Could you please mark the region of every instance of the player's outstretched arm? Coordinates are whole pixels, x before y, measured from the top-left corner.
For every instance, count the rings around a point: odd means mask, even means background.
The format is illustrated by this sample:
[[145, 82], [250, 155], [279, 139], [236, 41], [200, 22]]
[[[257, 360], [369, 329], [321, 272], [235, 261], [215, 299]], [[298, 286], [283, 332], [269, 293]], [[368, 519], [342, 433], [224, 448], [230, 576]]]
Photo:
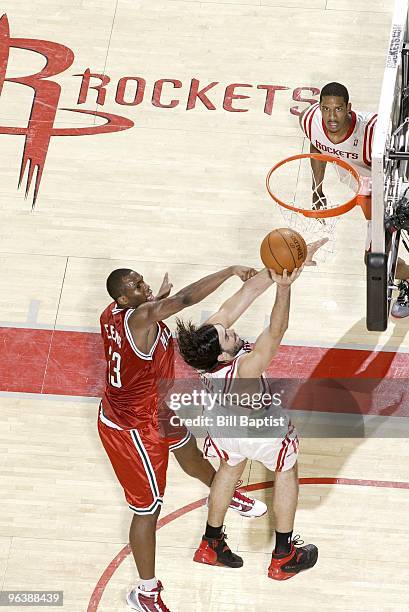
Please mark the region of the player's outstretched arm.
[[325, 244], [329, 241], [329, 238], [323, 238], [318, 240], [311, 243], [307, 244], [307, 256], [303, 266], [315, 266], [318, 264], [314, 260], [314, 256], [317, 251]]
[[[226, 328], [231, 327], [258, 297], [275, 282], [267, 269], [264, 269], [245, 282], [242, 288], [230, 297], [227, 301], [223, 303], [219, 310], [212, 315], [204, 324], [221, 324]], [[315, 254], [328, 240], [328, 238], [324, 238], [307, 244], [307, 257], [304, 264], [306, 266], [316, 266], [314, 259]]]
[[257, 378], [266, 370], [279, 347], [284, 334], [288, 327], [290, 303], [291, 285], [299, 276], [303, 268], [295, 269], [290, 276], [284, 269], [282, 277], [270, 269], [270, 273], [277, 286], [276, 299], [271, 314], [269, 327], [264, 330], [257, 339], [251, 352], [241, 357], [239, 361], [237, 374], [239, 378]]
[[222, 305], [219, 310], [212, 315], [204, 324], [209, 324], [211, 325], [220, 324], [227, 328], [231, 327], [235, 322], [262, 293], [271, 286], [274, 282], [267, 269], [264, 269], [245, 282], [242, 287], [227, 300]]
[[179, 312], [185, 308], [201, 301], [217, 289], [224, 282], [229, 278], [235, 275], [239, 277], [243, 282], [255, 275], [258, 272], [252, 268], [241, 266], [231, 266], [213, 274], [207, 276], [185, 287], [175, 294], [157, 301], [146, 302], [140, 305], [132, 314], [129, 319], [129, 324], [132, 329], [136, 329], [147, 328], [153, 323], [167, 318]]

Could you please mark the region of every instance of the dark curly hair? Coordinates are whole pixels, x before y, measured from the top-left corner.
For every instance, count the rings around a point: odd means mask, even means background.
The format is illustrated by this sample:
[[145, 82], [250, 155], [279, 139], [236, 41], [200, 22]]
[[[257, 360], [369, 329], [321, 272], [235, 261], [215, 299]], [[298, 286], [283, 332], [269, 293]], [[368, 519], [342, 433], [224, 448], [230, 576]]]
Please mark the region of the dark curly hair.
[[320, 104], [322, 101], [323, 97], [330, 96], [336, 97], [340, 97], [344, 99], [346, 105], [348, 105], [349, 99], [349, 92], [345, 86], [337, 82], [332, 82], [325, 85], [322, 89], [320, 95]]
[[189, 365], [198, 370], [209, 371], [217, 365], [218, 361], [218, 357], [222, 351], [220, 344], [217, 330], [214, 325], [205, 325], [197, 327], [190, 321], [185, 323], [180, 319], [176, 319], [177, 329], [177, 338], [180, 352], [185, 362]]

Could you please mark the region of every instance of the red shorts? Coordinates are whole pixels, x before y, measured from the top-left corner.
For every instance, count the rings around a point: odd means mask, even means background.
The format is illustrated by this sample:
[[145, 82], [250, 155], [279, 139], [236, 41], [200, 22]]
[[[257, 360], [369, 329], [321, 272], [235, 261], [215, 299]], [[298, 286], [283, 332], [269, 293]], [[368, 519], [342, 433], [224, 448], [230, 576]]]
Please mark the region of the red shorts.
[[139, 515], [153, 514], [163, 503], [163, 497], [165, 490], [169, 451], [173, 451], [184, 446], [189, 440], [192, 434], [186, 429], [178, 428], [178, 438], [163, 438], [155, 427], [151, 426], [140, 429], [125, 430], [112, 423], [100, 412], [98, 420], [98, 431], [103, 445], [118, 479], [124, 490], [125, 497], [131, 510]]

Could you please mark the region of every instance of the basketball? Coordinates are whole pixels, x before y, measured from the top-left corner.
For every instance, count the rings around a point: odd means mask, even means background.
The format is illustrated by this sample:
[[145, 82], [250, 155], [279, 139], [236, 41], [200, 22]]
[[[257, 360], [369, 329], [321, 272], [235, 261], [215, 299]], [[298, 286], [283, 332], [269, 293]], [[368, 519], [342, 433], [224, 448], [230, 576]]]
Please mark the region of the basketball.
[[304, 262], [307, 256], [307, 246], [303, 237], [297, 232], [289, 228], [280, 228], [271, 231], [263, 240], [260, 249], [260, 256], [265, 267], [275, 270], [278, 274], [282, 274], [285, 268], [290, 274], [295, 268], [299, 268]]

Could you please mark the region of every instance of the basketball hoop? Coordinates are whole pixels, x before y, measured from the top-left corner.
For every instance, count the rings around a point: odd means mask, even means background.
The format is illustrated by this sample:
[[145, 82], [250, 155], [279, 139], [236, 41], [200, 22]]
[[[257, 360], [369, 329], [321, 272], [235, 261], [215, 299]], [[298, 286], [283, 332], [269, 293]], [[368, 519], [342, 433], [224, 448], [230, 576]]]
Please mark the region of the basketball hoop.
[[[267, 175], [266, 184], [268, 192], [275, 202], [286, 209], [310, 218], [322, 219], [340, 216], [348, 212], [357, 205], [361, 207], [366, 218], [370, 220], [370, 180], [360, 176], [357, 170], [351, 165], [342, 159], [322, 154], [309, 153], [292, 156], [281, 161], [272, 168]], [[312, 164], [314, 160], [325, 163], [325, 171], [322, 179], [318, 184], [312, 170]]]

